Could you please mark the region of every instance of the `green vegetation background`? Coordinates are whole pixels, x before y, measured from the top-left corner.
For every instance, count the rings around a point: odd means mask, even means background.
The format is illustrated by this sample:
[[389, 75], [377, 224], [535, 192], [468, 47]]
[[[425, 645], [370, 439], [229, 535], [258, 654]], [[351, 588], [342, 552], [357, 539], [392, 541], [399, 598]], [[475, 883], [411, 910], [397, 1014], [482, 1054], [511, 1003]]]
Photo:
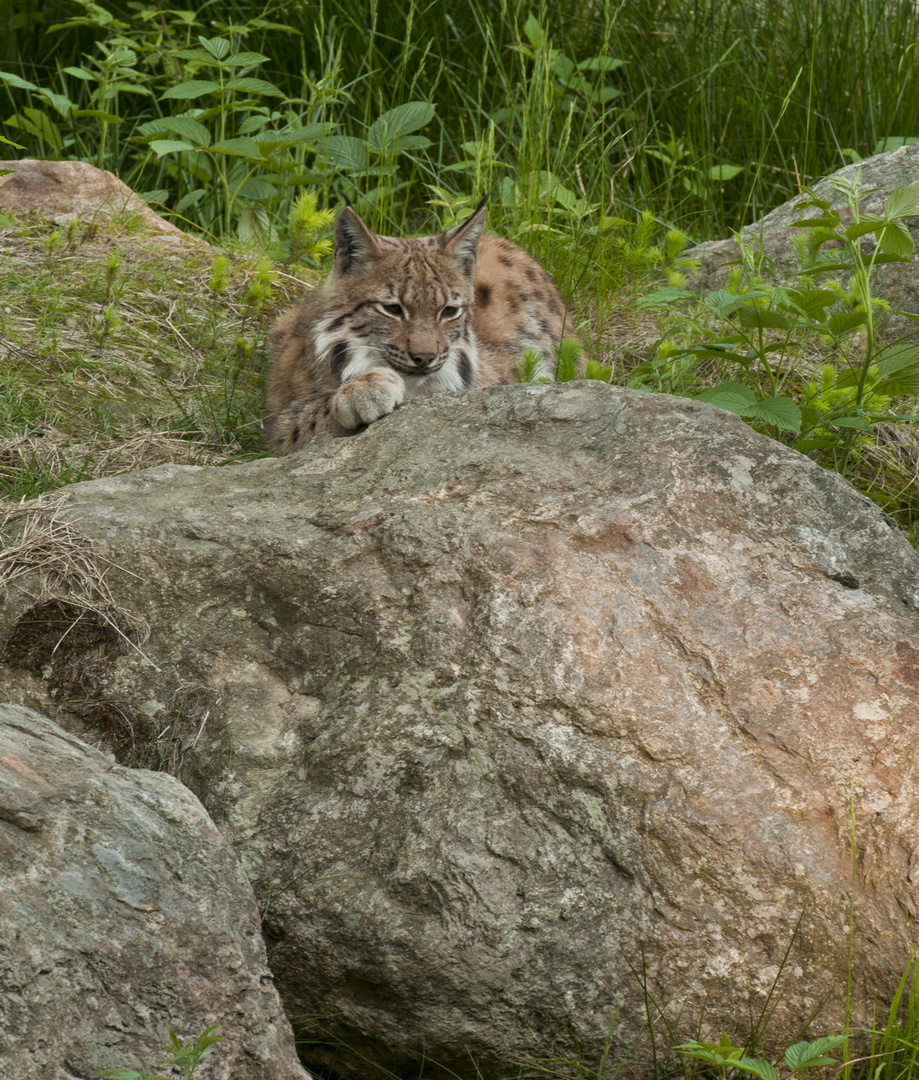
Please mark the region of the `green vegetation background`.
[[[832, 288], [821, 271], [797, 293], [774, 294], [754, 259], [728, 283], [728, 296], [698, 307], [680, 290], [688, 268], [680, 254], [688, 243], [728, 235], [827, 174], [872, 153], [919, 140], [919, 10], [913, 0], [580, 0], [557, 7], [517, 0], [253, 2], [218, 0], [193, 8], [145, 0], [0, 0], [0, 156], [83, 159], [117, 174], [164, 216], [224, 249], [208, 263], [192, 257], [177, 289], [157, 250], [71, 224], [56, 230], [21, 221], [5, 234], [0, 287], [12, 299], [0, 313], [8, 377], [0, 387], [0, 490], [14, 499], [92, 475], [164, 459], [228, 461], [259, 452], [260, 383], [266, 364], [266, 330], [275, 311], [327, 265], [331, 216], [347, 196], [381, 233], [430, 232], [455, 222], [489, 192], [489, 226], [524, 245], [546, 264], [571, 302], [571, 322], [587, 349], [587, 375], [642, 388], [703, 396], [850, 477], [914, 534], [919, 512], [914, 481], [919, 455], [911, 418], [919, 379], [919, 349], [888, 356], [874, 325], [869, 269], [861, 286]], [[654, 274], [675, 291], [658, 304], [640, 304], [646, 340], [623, 313]], [[913, 213], [913, 196], [899, 200], [898, 223]], [[615, 338], [635, 340], [632, 351], [615, 350]], [[564, 355], [558, 370], [576, 371], [575, 357]], [[877, 235], [889, 248], [899, 225]]]

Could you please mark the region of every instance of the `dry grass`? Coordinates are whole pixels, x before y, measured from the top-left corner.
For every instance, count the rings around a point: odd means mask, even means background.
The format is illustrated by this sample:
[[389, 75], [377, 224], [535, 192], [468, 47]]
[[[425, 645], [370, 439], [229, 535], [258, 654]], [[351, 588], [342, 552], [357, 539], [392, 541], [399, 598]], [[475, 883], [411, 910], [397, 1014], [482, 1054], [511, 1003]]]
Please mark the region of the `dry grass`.
[[[92, 540], [81, 533], [72, 523], [61, 517], [61, 511], [69, 497], [65, 491], [20, 505], [7, 507], [0, 515], [0, 590], [5, 590], [17, 579], [28, 578], [31, 585], [29, 596], [34, 606], [55, 602], [76, 608], [80, 614], [90, 613], [98, 617], [117, 634], [124, 647], [138, 650], [149, 635], [149, 627], [144, 619], [132, 613], [116, 602], [106, 581], [107, 574], [114, 565], [100, 553]], [[68, 634], [71, 627], [62, 636], [61, 641]], [[124, 573], [132, 573], [120, 566]]]

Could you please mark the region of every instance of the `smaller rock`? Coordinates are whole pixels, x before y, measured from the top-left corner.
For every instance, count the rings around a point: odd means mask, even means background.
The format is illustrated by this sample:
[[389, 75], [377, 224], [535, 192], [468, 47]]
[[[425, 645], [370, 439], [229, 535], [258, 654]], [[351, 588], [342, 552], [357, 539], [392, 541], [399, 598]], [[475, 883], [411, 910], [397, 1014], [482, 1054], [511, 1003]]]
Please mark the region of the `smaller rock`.
[[5, 175], [0, 175], [0, 208], [13, 211], [37, 211], [63, 225], [76, 218], [84, 220], [99, 217], [115, 218], [130, 215], [139, 217], [148, 229], [162, 234], [186, 236], [181, 230], [152, 211], [146, 203], [113, 174], [81, 161], [48, 161], [25, 159], [18, 161], [0, 161], [0, 170], [13, 170]]
[[[849, 225], [852, 217], [838, 182], [855, 183], [864, 194], [859, 203], [860, 214], [882, 214], [890, 192], [919, 180], [919, 144], [900, 147], [847, 166], [812, 186], [817, 197], [830, 203], [832, 208], [840, 212], [843, 226]], [[794, 283], [801, 264], [796, 245], [802, 238], [802, 231], [793, 224], [805, 217], [817, 215], [818, 211], [800, 212], [797, 207], [809, 197], [802, 193], [739, 231], [745, 240], [757, 242], [773, 263], [776, 281]], [[919, 262], [895, 263], [878, 266], [872, 280], [875, 295], [890, 302], [893, 312], [880, 326], [888, 341], [916, 332], [916, 324], [896, 311], [919, 312]], [[684, 253], [684, 257], [699, 260], [700, 272], [686, 286], [692, 289], [700, 287], [707, 291], [722, 287], [733, 264], [741, 255], [735, 238], [702, 242]], [[919, 248], [919, 218], [906, 221], [913, 240]], [[861, 240], [865, 251], [873, 247], [873, 237], [867, 236]], [[839, 273], [832, 275], [844, 283], [850, 275]]]
[[216, 1023], [225, 1039], [208, 1059], [208, 1080], [310, 1080], [296, 1059], [293, 1036], [268, 971], [255, 898], [237, 859], [196, 798], [170, 775], [115, 766], [103, 755], [28, 708], [0, 704], [0, 1077], [24, 1080], [85, 1080], [113, 1067], [149, 1070], [164, 1057], [171, 1029], [185, 1042]]

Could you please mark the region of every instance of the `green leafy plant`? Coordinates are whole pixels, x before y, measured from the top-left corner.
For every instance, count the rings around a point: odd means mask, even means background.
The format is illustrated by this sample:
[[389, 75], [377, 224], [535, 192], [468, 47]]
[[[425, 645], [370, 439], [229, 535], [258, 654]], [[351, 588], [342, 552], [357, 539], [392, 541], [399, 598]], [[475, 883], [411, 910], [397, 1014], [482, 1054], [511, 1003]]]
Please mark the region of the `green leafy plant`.
[[[913, 420], [912, 412], [892, 411], [893, 398], [919, 393], [919, 346], [901, 341], [885, 348], [876, 329], [876, 311], [885, 305], [872, 294], [871, 279], [877, 265], [911, 261], [913, 242], [904, 221], [919, 215], [919, 181], [891, 192], [881, 215], [862, 212], [858, 185], [841, 179], [834, 182], [848, 205], [851, 222], [843, 225], [841, 214], [811, 192], [798, 208], [803, 213], [816, 209], [818, 213], [793, 223], [806, 232], [800, 287], [769, 284], [761, 275], [770, 268], [751, 246], [741, 241], [741, 260], [724, 287], [701, 296], [682, 288], [662, 288], [637, 302], [637, 307], [672, 311], [671, 330], [659, 344], [656, 358], [634, 369], [630, 385], [695, 397], [733, 412], [781, 437], [791, 433], [794, 447], [803, 451], [839, 451], [839, 467], [844, 470], [860, 434], [870, 433], [878, 421]], [[828, 358], [815, 371], [802, 377], [802, 356], [816, 349]], [[833, 280], [822, 286], [816, 280], [840, 272], [849, 276], [846, 289]], [[862, 240], [870, 235], [876, 241], [865, 251]], [[919, 316], [897, 313], [919, 321]]]
[[782, 1076], [777, 1068], [766, 1059], [749, 1057], [744, 1047], [734, 1047], [726, 1033], [722, 1032], [719, 1043], [693, 1041], [673, 1047], [675, 1052], [713, 1067], [722, 1080], [741, 1072], [755, 1076], [762, 1080], [786, 1080], [791, 1077], [807, 1080], [808, 1070], [829, 1065], [839, 1065], [838, 1059], [828, 1056], [828, 1052], [846, 1042], [846, 1036], [834, 1036], [821, 1038], [812, 1042], [803, 1041], [794, 1044], [785, 1051], [783, 1062], [788, 1071]]
[[[175, 1033], [170, 1030], [171, 1056], [156, 1064], [160, 1066], [174, 1066], [179, 1068], [179, 1080], [191, 1080], [200, 1062], [214, 1051], [216, 1044], [224, 1040], [224, 1036], [214, 1034], [219, 1025], [213, 1025], [202, 1032], [198, 1038], [183, 1045]], [[146, 1073], [130, 1069], [115, 1069], [102, 1072], [98, 1076], [111, 1078], [111, 1080], [171, 1080], [163, 1075]]]

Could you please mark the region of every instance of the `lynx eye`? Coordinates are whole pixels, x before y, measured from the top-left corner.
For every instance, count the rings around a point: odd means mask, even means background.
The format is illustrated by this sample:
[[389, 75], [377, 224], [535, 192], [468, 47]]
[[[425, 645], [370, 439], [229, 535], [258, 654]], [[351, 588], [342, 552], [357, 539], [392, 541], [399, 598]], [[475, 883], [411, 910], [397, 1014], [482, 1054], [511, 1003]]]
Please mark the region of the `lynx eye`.
[[382, 313], [390, 317], [400, 319], [404, 317], [405, 313], [403, 308], [400, 304], [394, 303], [379, 303], [378, 308]]
[[449, 305], [441, 309], [440, 318], [446, 321], [457, 319], [461, 314], [463, 309], [459, 306]]

